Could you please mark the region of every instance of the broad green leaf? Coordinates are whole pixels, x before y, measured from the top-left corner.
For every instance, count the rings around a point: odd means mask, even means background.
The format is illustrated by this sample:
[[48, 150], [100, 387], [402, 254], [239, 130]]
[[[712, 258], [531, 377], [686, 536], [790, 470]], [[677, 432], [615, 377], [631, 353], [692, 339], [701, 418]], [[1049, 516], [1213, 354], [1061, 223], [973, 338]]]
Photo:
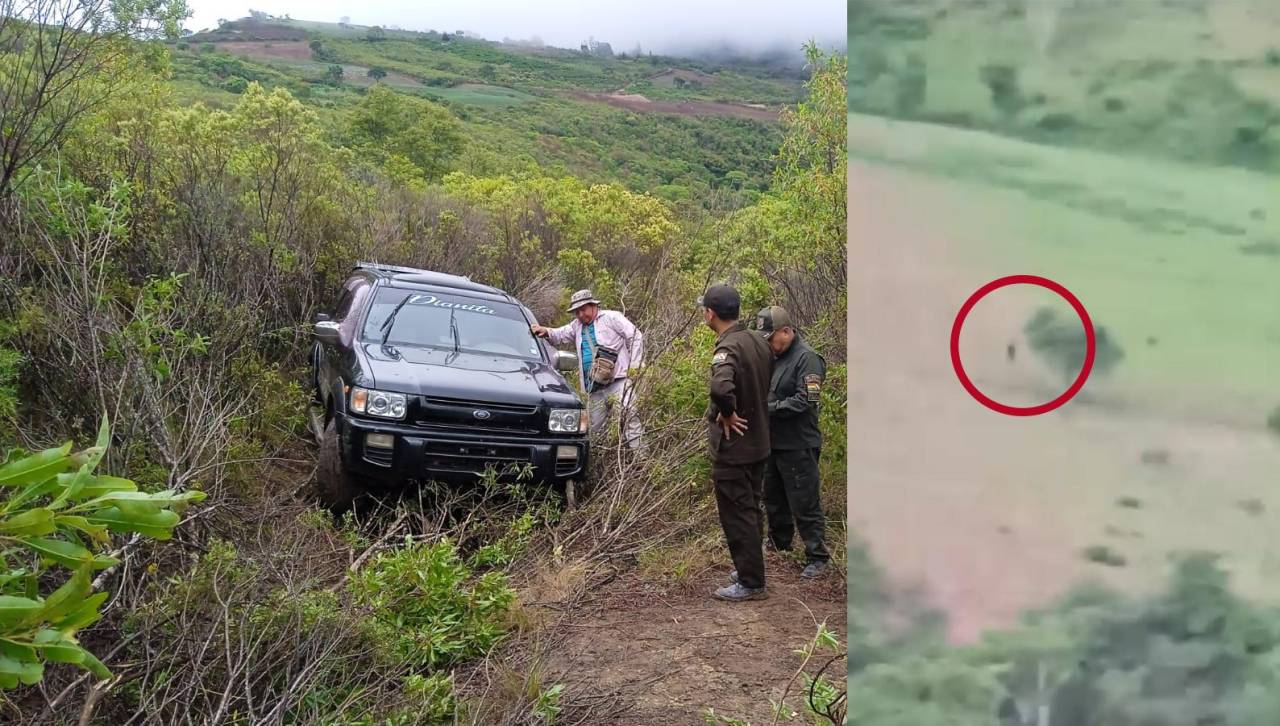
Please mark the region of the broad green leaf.
[[40, 646], [40, 652], [47, 661], [61, 663], [70, 663], [78, 665], [83, 663], [87, 652], [79, 645], [68, 643]]
[[52, 533], [55, 529], [54, 520], [54, 513], [50, 509], [41, 507], [23, 512], [0, 522], [0, 535], [19, 537], [43, 535]]
[[102, 569], [116, 564], [117, 560], [103, 556], [95, 556], [86, 549], [78, 544], [70, 542], [45, 538], [27, 538], [19, 541], [29, 548], [38, 552], [46, 558], [71, 569], [76, 569], [89, 562], [96, 569]]
[[112, 674], [110, 670], [90, 652], [84, 650], [84, 656], [80, 666], [91, 673], [98, 678], [104, 680], [110, 678]]
[[0, 674], [16, 677], [19, 682], [26, 685], [33, 685], [39, 682], [43, 675], [43, 665], [38, 662], [30, 662], [24, 663], [0, 654]]
[[54, 623], [57, 629], [64, 633], [72, 633], [88, 626], [98, 621], [103, 615], [98, 609], [109, 596], [108, 592], [100, 592], [91, 596], [82, 604], [60, 621]]
[[50, 661], [55, 662], [79, 664], [83, 662], [85, 651], [76, 641], [60, 631], [49, 629], [44, 629], [37, 633], [33, 641], [34, 646], [38, 648], [43, 656]]
[[73, 576], [46, 599], [40, 614], [41, 619], [45, 621], [54, 621], [62, 618], [79, 608], [90, 594], [92, 586], [89, 575], [91, 571], [88, 567], [80, 567]]
[[70, 527], [85, 533], [97, 541], [105, 543], [109, 542], [106, 526], [93, 523], [81, 516], [69, 515], [60, 515], [55, 518], [55, 525]]
[[87, 517], [90, 521], [108, 526], [114, 532], [134, 532], [160, 540], [166, 540], [171, 537], [172, 529], [180, 520], [180, 516], [171, 511], [164, 510], [147, 515], [126, 514], [118, 507], [109, 507]]
[[84, 486], [76, 495], [68, 497], [74, 501], [81, 501], [90, 500], [112, 492], [131, 491], [137, 491], [137, 485], [133, 481], [117, 477], [98, 475], [88, 482]]
[[63, 633], [53, 629], [45, 628], [38, 631], [32, 641], [33, 644], [38, 646], [51, 645], [63, 643], [66, 639]]
[[24, 662], [34, 661], [37, 660], [36, 650], [31, 645], [14, 641], [6, 638], [0, 638], [0, 655], [6, 656]]
[[0, 486], [24, 486], [45, 481], [67, 469], [71, 464], [68, 455], [71, 449], [71, 442], [60, 447], [48, 449], [4, 465], [0, 469]]
[[0, 688], [7, 689], [14, 689], [18, 687], [19, 683], [19, 678], [15, 675], [0, 672]]
[[69, 498], [84, 488], [87, 482], [93, 479], [92, 472], [101, 456], [102, 452], [100, 451], [95, 455], [91, 457], [91, 461], [81, 465], [78, 471], [71, 477], [66, 485], [49, 506], [54, 509], [60, 509], [65, 505]]
[[33, 616], [43, 608], [43, 603], [36, 600], [21, 597], [9, 596], [0, 596], [0, 628], [9, 627], [22, 622]]

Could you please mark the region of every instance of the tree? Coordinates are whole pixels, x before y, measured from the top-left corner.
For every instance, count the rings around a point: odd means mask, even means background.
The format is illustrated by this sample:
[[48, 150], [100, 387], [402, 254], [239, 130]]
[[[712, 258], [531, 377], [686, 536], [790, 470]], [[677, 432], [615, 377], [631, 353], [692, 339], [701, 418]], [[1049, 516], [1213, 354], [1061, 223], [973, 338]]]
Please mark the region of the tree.
[[339, 83], [342, 81], [344, 73], [342, 65], [332, 64], [327, 67], [325, 78], [334, 83]]
[[350, 25], [350, 16], [342, 16], [339, 20], [339, 25], [344, 27]]
[[379, 67], [372, 67], [367, 71], [367, 76], [374, 79], [375, 81], [383, 79], [387, 76], [387, 71]]
[[352, 113], [349, 130], [357, 145], [384, 157], [394, 155], [411, 162], [425, 179], [438, 179], [461, 150], [463, 142], [460, 123], [447, 110], [430, 102], [396, 93], [381, 85], [375, 85], [368, 90]]
[[487, 64], [482, 65], [479, 72], [482, 79], [488, 83], [492, 83], [496, 82], [496, 68], [491, 64]]
[[23, 170], [39, 162], [45, 154], [59, 146], [68, 130], [76, 121], [111, 98], [133, 74], [130, 64], [141, 56], [136, 40], [179, 37], [182, 21], [190, 15], [184, 0], [109, 3], [104, 0], [0, 0], [0, 130], [0, 199], [8, 197]]
[[369, 28], [366, 34], [366, 40], [370, 42], [380, 42], [386, 40], [386, 32], [381, 26], [374, 26]]

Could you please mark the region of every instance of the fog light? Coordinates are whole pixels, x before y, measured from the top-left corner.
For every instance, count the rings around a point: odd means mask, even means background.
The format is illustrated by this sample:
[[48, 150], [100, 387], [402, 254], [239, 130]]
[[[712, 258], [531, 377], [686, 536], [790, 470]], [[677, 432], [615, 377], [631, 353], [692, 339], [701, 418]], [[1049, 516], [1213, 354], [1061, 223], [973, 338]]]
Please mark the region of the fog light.
[[578, 447], [574, 446], [558, 446], [556, 450], [556, 458], [559, 460], [576, 460], [578, 457]]
[[370, 433], [366, 435], [365, 443], [368, 448], [390, 449], [394, 449], [394, 436], [390, 434], [376, 433]]

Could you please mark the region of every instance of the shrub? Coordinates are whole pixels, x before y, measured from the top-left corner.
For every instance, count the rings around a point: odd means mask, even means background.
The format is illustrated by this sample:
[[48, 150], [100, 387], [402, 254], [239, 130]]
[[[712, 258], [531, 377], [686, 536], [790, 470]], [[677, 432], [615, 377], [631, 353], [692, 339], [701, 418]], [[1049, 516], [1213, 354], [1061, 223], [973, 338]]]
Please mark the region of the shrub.
[[237, 76], [233, 76], [226, 79], [222, 84], [222, 88], [233, 93], [239, 94], [244, 92], [248, 86], [248, 80]]
[[350, 581], [350, 591], [357, 605], [370, 609], [374, 620], [373, 626], [386, 642], [393, 644], [398, 656], [414, 664], [436, 670], [488, 652], [505, 633], [507, 613], [515, 598], [503, 575], [494, 571], [475, 579], [452, 543], [447, 540], [431, 544], [407, 542], [401, 549], [380, 554]]
[[[140, 492], [132, 481], [94, 473], [111, 439], [105, 417], [95, 446], [72, 455], [70, 443], [35, 453], [12, 452], [0, 470], [0, 539], [5, 545], [3, 559], [7, 573], [0, 581], [0, 688], [10, 689], [40, 682], [47, 662], [75, 664], [99, 678], [111, 677], [105, 666], [77, 642], [76, 633], [102, 617], [99, 609], [110, 593], [92, 593], [91, 573], [116, 565], [119, 560], [101, 553], [111, 545], [110, 533], [134, 533], [153, 539], [168, 539], [179, 520], [179, 512], [186, 504], [204, 499], [203, 492]], [[51, 582], [63, 583], [44, 598], [39, 595]]]

